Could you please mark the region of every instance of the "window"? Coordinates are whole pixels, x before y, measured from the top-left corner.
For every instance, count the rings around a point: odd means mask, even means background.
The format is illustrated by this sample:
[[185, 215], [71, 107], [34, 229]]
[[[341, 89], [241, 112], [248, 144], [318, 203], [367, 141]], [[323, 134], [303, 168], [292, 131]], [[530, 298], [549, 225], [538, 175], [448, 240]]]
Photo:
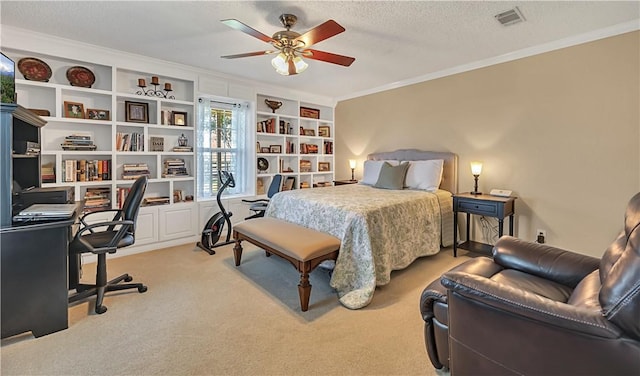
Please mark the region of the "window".
[[216, 197], [219, 187], [223, 184], [219, 181], [218, 170], [230, 171], [234, 176], [236, 183], [235, 189], [230, 187], [224, 192], [231, 194], [241, 194], [246, 193], [249, 176], [248, 159], [249, 151], [247, 147], [248, 125], [247, 121], [249, 108], [247, 103], [229, 103], [201, 98], [199, 102], [199, 119], [197, 133], [197, 187], [198, 199], [208, 199]]

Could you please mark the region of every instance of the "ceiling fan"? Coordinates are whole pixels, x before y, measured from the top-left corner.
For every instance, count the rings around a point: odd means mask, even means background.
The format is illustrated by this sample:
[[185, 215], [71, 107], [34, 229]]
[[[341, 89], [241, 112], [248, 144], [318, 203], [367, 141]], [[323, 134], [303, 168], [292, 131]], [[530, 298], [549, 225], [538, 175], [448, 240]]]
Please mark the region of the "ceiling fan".
[[289, 30], [296, 24], [297, 18], [294, 14], [282, 14], [279, 18], [286, 30], [278, 31], [270, 37], [235, 19], [227, 19], [220, 22], [232, 28], [243, 32], [272, 45], [277, 50], [265, 51], [259, 51], [233, 55], [221, 56], [222, 58], [231, 59], [254, 56], [266, 55], [275, 53], [279, 53], [271, 62], [277, 72], [283, 75], [292, 75], [300, 73], [309, 66], [302, 58], [303, 57], [349, 67], [356, 60], [354, 58], [308, 48], [311, 46], [346, 30], [334, 20], [329, 20], [302, 34]]

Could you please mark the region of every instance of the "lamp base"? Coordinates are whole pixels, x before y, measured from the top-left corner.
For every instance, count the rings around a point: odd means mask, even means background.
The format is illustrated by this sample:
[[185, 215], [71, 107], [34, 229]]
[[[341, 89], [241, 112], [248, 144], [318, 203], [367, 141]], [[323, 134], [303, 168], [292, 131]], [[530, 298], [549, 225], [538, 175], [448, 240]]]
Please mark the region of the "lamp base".
[[470, 194], [475, 195], [482, 195], [482, 192], [470, 192]]

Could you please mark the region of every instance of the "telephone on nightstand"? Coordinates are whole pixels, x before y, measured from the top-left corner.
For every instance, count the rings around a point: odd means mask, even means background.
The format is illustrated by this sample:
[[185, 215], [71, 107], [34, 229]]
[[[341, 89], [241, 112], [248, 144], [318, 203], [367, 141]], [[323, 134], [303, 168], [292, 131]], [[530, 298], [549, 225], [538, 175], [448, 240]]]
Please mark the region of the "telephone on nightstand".
[[512, 191], [510, 190], [497, 189], [493, 189], [490, 191], [490, 195], [502, 197], [510, 197], [512, 193]]

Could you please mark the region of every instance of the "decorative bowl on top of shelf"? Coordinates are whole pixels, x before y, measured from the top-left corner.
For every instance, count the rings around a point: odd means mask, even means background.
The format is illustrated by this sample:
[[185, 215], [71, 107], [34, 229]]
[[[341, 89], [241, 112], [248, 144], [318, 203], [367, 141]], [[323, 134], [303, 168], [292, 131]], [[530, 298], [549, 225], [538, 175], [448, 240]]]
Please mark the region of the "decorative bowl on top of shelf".
[[50, 67], [43, 61], [39, 59], [32, 57], [26, 57], [18, 60], [18, 69], [23, 75], [26, 80], [38, 81], [43, 82], [48, 82], [52, 75], [52, 71]]
[[275, 101], [267, 99], [265, 99], [265, 102], [268, 107], [272, 110], [272, 113], [276, 113], [274, 112], [281, 107], [283, 103], [279, 101]]
[[69, 68], [66, 72], [66, 76], [72, 86], [90, 88], [95, 81], [95, 76], [92, 71], [84, 67], [80, 66], [74, 66]]

